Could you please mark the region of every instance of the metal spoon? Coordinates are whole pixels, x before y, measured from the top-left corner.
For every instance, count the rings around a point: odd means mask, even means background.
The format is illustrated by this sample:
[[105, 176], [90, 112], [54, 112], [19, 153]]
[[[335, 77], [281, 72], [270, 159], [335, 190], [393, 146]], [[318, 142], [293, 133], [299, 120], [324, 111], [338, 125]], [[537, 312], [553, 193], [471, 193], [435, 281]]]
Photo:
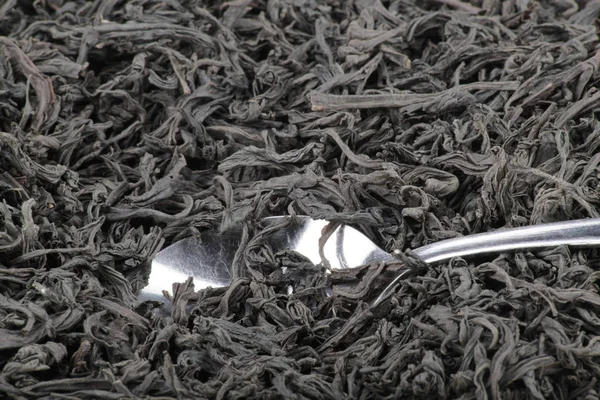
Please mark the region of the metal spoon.
[[[192, 276], [196, 289], [223, 287], [229, 285], [232, 279], [231, 268], [235, 254], [241, 243], [242, 230], [233, 230], [223, 234], [207, 231], [197, 236], [186, 238], [160, 251], [153, 260], [148, 285], [137, 294], [140, 302], [150, 300], [166, 302], [162, 291], [172, 287], [174, 282], [183, 282]], [[427, 263], [447, 260], [454, 257], [566, 245], [588, 247], [600, 245], [600, 218], [595, 218], [514, 228], [500, 230], [445, 240], [418, 248], [412, 252]], [[320, 253], [319, 243], [323, 230], [330, 222], [323, 220], [315, 220], [308, 217], [268, 217], [264, 221], [276, 228], [268, 236], [268, 241], [274, 252], [287, 249], [299, 252], [316, 264], [322, 262], [323, 255], [332, 269], [352, 268], [367, 264], [392, 261], [395, 257], [378, 247], [359, 231], [347, 225], [339, 225], [328, 238]], [[406, 274], [400, 273], [372, 303], [373, 307], [381, 302]]]

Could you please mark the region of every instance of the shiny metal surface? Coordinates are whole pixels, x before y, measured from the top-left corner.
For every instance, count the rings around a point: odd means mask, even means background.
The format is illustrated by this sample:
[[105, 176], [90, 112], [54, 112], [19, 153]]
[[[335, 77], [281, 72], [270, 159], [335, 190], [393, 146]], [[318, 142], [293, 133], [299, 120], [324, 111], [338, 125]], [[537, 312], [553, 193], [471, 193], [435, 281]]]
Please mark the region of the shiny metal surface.
[[[522, 250], [537, 249], [562, 245], [567, 245], [575, 247], [593, 247], [600, 246], [600, 218], [586, 219], [528, 226], [524, 227], [504, 229], [446, 240], [435, 243], [415, 249], [413, 253], [428, 263], [450, 259], [454, 257]], [[375, 305], [382, 301], [403, 277], [398, 275], [371, 304]]]
[[[208, 287], [226, 287], [231, 281], [230, 270], [235, 253], [241, 242], [241, 231], [232, 231], [222, 235], [211, 232], [203, 232], [200, 236], [184, 239], [159, 252], [153, 261], [149, 283], [138, 295], [139, 301], [153, 300], [164, 301], [163, 290], [171, 290], [173, 282], [182, 282], [192, 275], [197, 290]], [[453, 257], [565, 245], [578, 246], [600, 246], [600, 219], [585, 219], [572, 221], [500, 230], [441, 241], [416, 249], [414, 253], [428, 263], [446, 260]], [[331, 269], [353, 268], [362, 265], [391, 260], [395, 258], [377, 246], [361, 233], [350, 226], [339, 225], [324, 244], [322, 253]], [[267, 239], [274, 251], [289, 249], [299, 252], [316, 264], [322, 262], [319, 247], [319, 241], [328, 222], [321, 220], [313, 220], [308, 217], [274, 217], [264, 220], [269, 224], [284, 224], [282, 228], [273, 231]], [[376, 305], [388, 295], [405, 275], [400, 273], [372, 304]]]
[[[137, 295], [140, 302], [149, 300], [164, 301], [163, 290], [171, 291], [173, 282], [184, 282], [189, 276], [193, 277], [196, 291], [208, 287], [221, 287], [229, 285], [232, 277], [230, 271], [235, 254], [241, 243], [241, 231], [233, 230], [224, 234], [218, 234], [214, 232], [204, 232], [198, 236], [186, 238], [164, 249], [156, 255], [152, 263], [148, 285]], [[323, 254], [331, 269], [351, 268], [367, 264], [390, 260], [394, 257], [375, 245], [363, 234], [350, 226], [342, 225], [335, 229], [323, 247]], [[269, 234], [268, 242], [274, 252], [286, 249], [294, 250], [310, 259], [315, 264], [322, 262], [319, 250], [319, 241], [323, 229], [327, 226], [328, 222], [323, 220], [314, 220], [308, 217], [271, 217], [264, 220], [267, 227], [271, 224], [282, 224], [286, 226]]]
[[600, 218], [587, 219], [553, 223], [506, 229], [499, 229], [495, 231], [445, 240], [415, 249], [413, 252], [428, 263], [450, 259], [452, 257], [528, 249], [558, 246], [563, 245], [591, 247], [600, 246]]
[[164, 302], [163, 290], [171, 292], [173, 283], [185, 282], [191, 275], [193, 279], [196, 290], [211, 287], [223, 287], [229, 285], [231, 278], [231, 267], [235, 253], [240, 243], [241, 232], [232, 232], [227, 235], [217, 235], [211, 232], [206, 232], [198, 237], [191, 237], [177, 242], [159, 252], [153, 259], [148, 284], [137, 295], [138, 301], [141, 302], [150, 300]]

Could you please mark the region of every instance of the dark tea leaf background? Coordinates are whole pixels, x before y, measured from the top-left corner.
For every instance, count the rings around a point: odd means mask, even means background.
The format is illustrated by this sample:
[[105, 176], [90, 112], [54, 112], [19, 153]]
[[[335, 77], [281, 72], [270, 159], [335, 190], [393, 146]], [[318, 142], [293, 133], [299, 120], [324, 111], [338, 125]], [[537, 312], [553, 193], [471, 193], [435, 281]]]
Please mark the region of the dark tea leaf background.
[[[600, 390], [600, 297], [598, 290], [599, 251], [558, 248], [446, 262], [418, 269], [388, 300], [372, 310], [365, 301], [383, 286], [381, 267], [371, 266], [332, 275], [291, 252], [274, 254], [261, 240], [260, 218], [272, 215], [305, 215], [354, 225], [388, 252], [399, 250], [406, 264], [416, 263], [409, 250], [441, 240], [501, 228], [600, 216], [600, 125], [598, 121], [600, 49], [596, 21], [600, 13], [599, 1], [462, 0], [322, 1], [311, 0], [161, 1], [4, 0], [0, 7], [0, 397], [12, 399], [379, 399], [383, 398], [594, 399]], [[136, 307], [135, 294], [144, 284], [153, 255], [176, 240], [208, 230], [222, 231], [243, 225], [244, 243], [233, 266], [235, 278], [230, 287], [196, 291], [190, 281], [168, 287], [175, 303], [170, 317], [156, 315], [147, 303]], [[334, 284], [334, 296], [326, 297], [322, 288]], [[290, 282], [299, 290], [286, 295]]]

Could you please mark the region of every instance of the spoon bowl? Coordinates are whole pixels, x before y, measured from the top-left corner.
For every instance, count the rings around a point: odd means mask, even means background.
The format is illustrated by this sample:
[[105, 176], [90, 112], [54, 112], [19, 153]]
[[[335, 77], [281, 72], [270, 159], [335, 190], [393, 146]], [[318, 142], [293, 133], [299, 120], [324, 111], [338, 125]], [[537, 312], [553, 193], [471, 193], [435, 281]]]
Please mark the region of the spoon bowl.
[[[159, 252], [153, 259], [148, 284], [138, 295], [138, 301], [151, 300], [165, 302], [163, 291], [175, 282], [182, 282], [192, 276], [196, 290], [210, 287], [214, 288], [228, 286], [232, 279], [231, 269], [236, 251], [241, 247], [242, 229], [233, 229], [224, 233], [219, 234], [209, 231], [179, 241]], [[331, 269], [345, 269], [367, 264], [391, 260], [395, 258], [380, 248], [359, 231], [348, 225], [334, 226], [328, 240], [323, 244], [321, 252], [319, 243], [323, 230], [331, 223], [324, 220], [317, 220], [304, 216], [295, 217], [269, 217], [262, 220], [265, 225], [278, 228], [267, 234], [267, 240], [273, 251], [292, 250], [302, 254], [315, 264], [325, 261]]]

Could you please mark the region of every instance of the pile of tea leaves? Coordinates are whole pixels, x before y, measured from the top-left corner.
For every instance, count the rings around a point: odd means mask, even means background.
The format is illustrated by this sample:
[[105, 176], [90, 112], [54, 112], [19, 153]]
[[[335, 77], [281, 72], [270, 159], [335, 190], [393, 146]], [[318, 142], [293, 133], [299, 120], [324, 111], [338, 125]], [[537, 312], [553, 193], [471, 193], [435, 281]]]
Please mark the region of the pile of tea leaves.
[[[192, 0], [4, 0], [0, 9], [0, 397], [7, 399], [378, 399], [407, 398], [504, 399], [596, 399], [600, 394], [600, 251], [560, 247], [423, 264], [411, 250], [440, 240], [497, 229], [600, 216], [599, 40], [596, 25], [600, 4], [598, 0], [239, 0], [224, 2]], [[369, 304], [399, 263], [372, 265], [333, 274], [293, 252], [274, 252], [263, 242], [259, 220], [271, 215], [303, 215], [350, 224], [415, 271], [385, 301], [373, 308]], [[230, 287], [196, 290], [190, 280], [167, 287], [173, 306], [169, 316], [155, 312], [151, 303], [137, 304], [135, 295], [145, 284], [154, 254], [172, 243], [202, 232], [223, 232], [240, 226], [244, 233]]]

